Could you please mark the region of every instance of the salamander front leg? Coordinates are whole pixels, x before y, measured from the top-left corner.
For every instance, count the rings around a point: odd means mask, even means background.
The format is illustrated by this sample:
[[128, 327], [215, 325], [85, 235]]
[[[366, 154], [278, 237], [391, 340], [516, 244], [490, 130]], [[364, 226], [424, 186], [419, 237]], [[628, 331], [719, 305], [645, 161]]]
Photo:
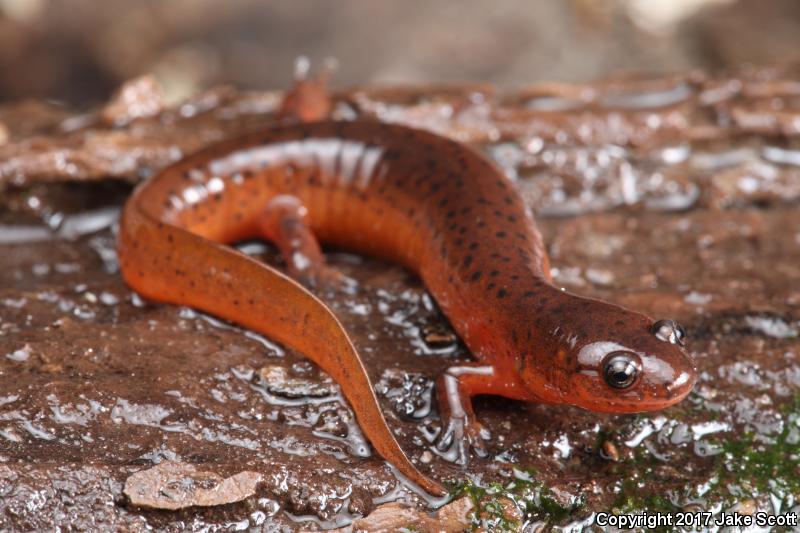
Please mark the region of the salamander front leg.
[[440, 378], [437, 383], [440, 414], [443, 425], [442, 432], [435, 447], [444, 458], [462, 465], [468, 463], [468, 451], [471, 446], [480, 457], [485, 457], [487, 453], [485, 443], [490, 437], [490, 433], [476, 420], [472, 407], [472, 397], [483, 392], [495, 378], [495, 369], [490, 366], [473, 364], [450, 367]]
[[260, 220], [260, 228], [265, 237], [277, 245], [288, 266], [289, 275], [307, 287], [338, 286], [347, 279], [339, 272], [327, 266], [319, 244], [310, 227], [307, 208], [296, 197], [289, 195], [279, 195], [270, 200]]

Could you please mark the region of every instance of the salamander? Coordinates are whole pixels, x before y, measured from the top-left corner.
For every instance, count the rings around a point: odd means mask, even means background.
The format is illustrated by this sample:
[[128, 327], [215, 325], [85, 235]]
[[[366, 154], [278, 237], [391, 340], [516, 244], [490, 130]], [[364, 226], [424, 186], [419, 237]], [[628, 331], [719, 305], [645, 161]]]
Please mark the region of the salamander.
[[[397, 262], [418, 274], [476, 361], [451, 367], [439, 378], [437, 387], [443, 424], [436, 448], [456, 462], [465, 463], [470, 447], [483, 456], [488, 433], [475, 418], [470, 399], [479, 394], [499, 395], [517, 400], [570, 405], [599, 412], [626, 413], [660, 410], [684, 399], [696, 381], [695, 364], [684, 348], [685, 330], [672, 320], [657, 320], [613, 304], [572, 294], [553, 285], [545, 245], [533, 217], [510, 180], [491, 162], [469, 147], [429, 132], [386, 123], [321, 121], [283, 125], [216, 144], [169, 166], [136, 189], [123, 208], [118, 243], [121, 272], [127, 284], [148, 299], [194, 307], [262, 333], [302, 352], [336, 380], [369, 441], [379, 454], [430, 493], [444, 493], [441, 484], [423, 475], [405, 455], [388, 427], [359, 354], [333, 313], [302, 284], [335, 281], [336, 275], [325, 265], [319, 242]], [[238, 252], [227, 244], [254, 237], [274, 240], [288, 261], [289, 275]]]

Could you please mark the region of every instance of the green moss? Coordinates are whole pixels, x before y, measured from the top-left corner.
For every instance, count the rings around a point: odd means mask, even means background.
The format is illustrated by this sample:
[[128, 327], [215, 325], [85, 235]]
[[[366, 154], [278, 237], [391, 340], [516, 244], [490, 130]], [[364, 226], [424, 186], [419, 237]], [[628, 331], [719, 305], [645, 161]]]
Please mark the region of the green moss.
[[771, 493], [780, 496], [800, 493], [800, 426], [800, 394], [799, 394], [781, 410], [784, 414], [782, 431], [777, 435], [765, 436], [747, 432], [737, 438], [718, 443], [723, 449], [717, 470], [721, 485], [731, 484], [734, 490], [745, 496], [754, 497], [760, 494]]
[[[744, 499], [755, 498], [769, 494], [782, 498], [800, 494], [800, 393], [782, 408], [783, 426], [780, 434], [767, 436], [747, 432], [738, 434], [731, 433], [725, 437], [709, 441], [722, 451], [711, 458], [708, 480], [700, 495], [697, 487], [677, 489], [673, 491], [665, 490], [663, 486], [671, 480], [659, 480], [655, 474], [655, 466], [660, 462], [642, 447], [636, 449], [633, 458], [620, 464], [628, 479], [619, 482], [617, 498], [614, 505], [614, 512], [627, 513], [645, 510], [652, 512], [675, 512], [683, 510], [681, 505], [688, 500], [704, 501], [707, 508], [720, 503], [724, 509]], [[630, 478], [648, 480], [647, 484], [639, 484]], [[647, 485], [655, 488], [648, 491]]]
[[[475, 506], [472, 515], [472, 529], [482, 528], [492, 531], [518, 531], [522, 523], [541, 520], [552, 524], [563, 521], [582, 506], [582, 501], [565, 507], [557, 501], [552, 492], [540, 481], [535, 478], [535, 471], [515, 470], [516, 478], [505, 484], [495, 482], [485, 485], [470, 480], [455, 486], [451, 492], [455, 498], [468, 496]], [[521, 514], [521, 521], [507, 518], [507, 511], [514, 508]]]
[[[762, 499], [768, 495], [783, 499], [786, 505], [800, 495], [800, 392], [780, 410], [783, 421], [781, 432], [771, 435], [729, 432], [706, 442], [722, 451], [699, 462], [705, 475], [693, 478], [696, 484], [687, 486], [687, 480], [668, 473], [662, 468], [665, 463], [657, 458], [644, 446], [637, 446], [629, 458], [608, 467], [607, 473], [618, 478], [615, 488], [616, 497], [609, 511], [618, 514], [644, 511], [670, 513], [685, 511], [684, 506], [689, 502], [707, 509], [726, 509], [746, 499]], [[517, 478], [504, 484], [498, 483], [482, 484], [469, 481], [452, 488], [455, 497], [469, 496], [475, 506], [472, 523], [473, 529], [482, 528], [493, 531], [517, 531], [522, 524], [507, 517], [508, 503], [522, 515], [522, 522], [544, 521], [552, 525], [562, 523], [584, 508], [582, 500], [567, 506], [558, 503], [551, 490], [535, 477], [536, 472], [517, 470]], [[614, 436], [603, 432], [597, 438], [597, 447]]]

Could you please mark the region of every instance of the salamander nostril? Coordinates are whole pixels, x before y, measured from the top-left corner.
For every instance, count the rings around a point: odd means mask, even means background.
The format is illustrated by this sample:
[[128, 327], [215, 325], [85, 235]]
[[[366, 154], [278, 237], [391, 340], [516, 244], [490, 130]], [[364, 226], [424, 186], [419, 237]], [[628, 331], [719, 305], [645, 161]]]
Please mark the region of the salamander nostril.
[[679, 324], [671, 320], [658, 320], [651, 326], [650, 331], [659, 339], [665, 342], [682, 346], [684, 345], [686, 335], [683, 327]]

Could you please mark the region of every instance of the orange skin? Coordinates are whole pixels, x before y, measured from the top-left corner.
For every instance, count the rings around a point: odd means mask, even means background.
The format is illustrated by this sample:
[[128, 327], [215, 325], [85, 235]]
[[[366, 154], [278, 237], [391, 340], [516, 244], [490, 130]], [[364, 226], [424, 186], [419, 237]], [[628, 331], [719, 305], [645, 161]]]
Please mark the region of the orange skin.
[[[328, 308], [295, 280], [223, 244], [261, 236], [274, 240], [289, 260], [291, 274], [312, 281], [328, 278], [317, 241], [401, 263], [419, 275], [477, 361], [449, 369], [438, 383], [444, 427], [437, 447], [445, 457], [464, 463], [469, 444], [481, 455], [488, 433], [475, 421], [470, 398], [481, 393], [527, 401], [573, 405], [590, 410], [617, 413], [659, 410], [682, 400], [697, 379], [694, 366], [673, 326], [657, 337], [651, 318], [615, 305], [570, 294], [552, 285], [543, 241], [533, 219], [514, 187], [492, 163], [466, 146], [428, 132], [374, 122], [317, 122], [284, 126], [221, 143], [170, 166], [137, 189], [124, 207], [119, 234], [120, 265], [125, 282], [148, 299], [194, 307], [253, 329], [302, 352], [337, 380], [362, 429], [378, 453], [428, 492], [443, 494], [442, 486], [420, 473], [404, 454], [387, 425], [362, 362], [343, 328]], [[609, 386], [603, 376], [607, 354], [621, 351], [638, 362], [634, 385], [622, 389]]]

